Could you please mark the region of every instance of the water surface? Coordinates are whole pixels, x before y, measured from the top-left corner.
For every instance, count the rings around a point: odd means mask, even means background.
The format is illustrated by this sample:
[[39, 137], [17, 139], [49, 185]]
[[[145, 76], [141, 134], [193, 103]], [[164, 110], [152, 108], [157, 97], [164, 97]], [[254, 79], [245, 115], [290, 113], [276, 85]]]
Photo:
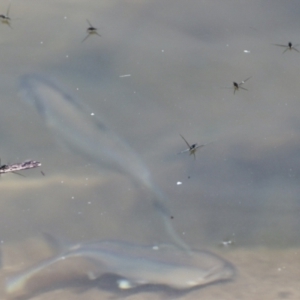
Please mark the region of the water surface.
[[[1, 236], [4, 246], [18, 254], [14, 260], [7, 254], [3, 264], [6, 269], [23, 270], [22, 261], [27, 265], [36, 262], [36, 258], [18, 250], [33, 237], [40, 257], [47, 257], [48, 252], [35, 241], [44, 230], [76, 242], [85, 240], [109, 238], [145, 243], [171, 242], [170, 236], [162, 229], [163, 223], [151, 204], [149, 192], [133, 183], [130, 177], [120, 173], [115, 168], [100, 168], [89, 161], [88, 156], [76, 154], [63, 146], [30, 106], [19, 98], [17, 84], [19, 76], [30, 73], [44, 74], [53, 78], [97, 113], [104, 115], [108, 126], [130, 145], [149, 169], [154, 180], [170, 200], [173, 226], [186, 243], [197, 249], [211, 249], [232, 262], [240, 271], [240, 276], [230, 284], [208, 287], [183, 296], [189, 299], [196, 299], [203, 295], [208, 299], [219, 296], [225, 299], [234, 299], [246, 294], [252, 299], [297, 298], [296, 282], [299, 240], [299, 116], [299, 53], [290, 50], [282, 54], [283, 49], [272, 44], [300, 43], [298, 14], [300, 7], [298, 1], [237, 1], [106, 1], [26, 1], [16, 0], [11, 3], [10, 15], [12, 29], [1, 22], [1, 105], [0, 116], [1, 164], [33, 159], [42, 162], [45, 178], [36, 170], [26, 171], [26, 179], [10, 174], [1, 177]], [[180, 133], [191, 143], [211, 143], [198, 151], [196, 160], [188, 155], [176, 155], [186, 147]], [[100, 292], [93, 289], [87, 294], [78, 294], [63, 290], [61, 296], [70, 299], [95, 299]], [[87, 18], [102, 36], [92, 36], [82, 43], [88, 25]], [[249, 91], [222, 89], [251, 76], [244, 86]], [[155, 293], [133, 295], [131, 299], [155, 299]], [[223, 240], [235, 240], [232, 248], [218, 248]], [[1, 3], [0, 12], [5, 13], [9, 3]], [[251, 290], [250, 285], [259, 285], [257, 295]], [[54, 294], [48, 293], [40, 299], [53, 299]], [[269, 289], [258, 278], [267, 278]], [[288, 274], [284, 272], [288, 265], [292, 271]]]

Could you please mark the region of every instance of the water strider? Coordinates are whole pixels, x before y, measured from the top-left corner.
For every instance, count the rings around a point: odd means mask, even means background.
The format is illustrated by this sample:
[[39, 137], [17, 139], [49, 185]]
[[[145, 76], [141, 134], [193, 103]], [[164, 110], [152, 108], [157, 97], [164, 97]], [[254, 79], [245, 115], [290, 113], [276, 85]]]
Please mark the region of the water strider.
[[251, 78], [252, 77], [248, 77], [248, 78], [244, 80], [240, 83], [234, 82], [233, 83], [234, 95], [236, 91], [240, 89], [242, 89], [248, 91], [246, 88], [242, 87], [243, 84]]
[[89, 25], [89, 27], [87, 29], [87, 33], [88, 33], [86, 37], [82, 40], [82, 44], [89, 36], [94, 35], [98, 35], [100, 37], [102, 36], [96, 31], [99, 30], [92, 25], [91, 24], [88, 19], [87, 22]]
[[231, 87], [221, 87], [227, 89], [232, 89], [234, 90], [233, 93], [236, 94], [234, 93], [240, 89], [242, 89], [247, 91], [249, 91], [245, 88], [241, 86], [252, 77], [252, 76], [244, 80], [239, 83], [235, 82], [233, 82], [233, 86]]
[[197, 143], [190, 145], [184, 137], [180, 134], [181, 137], [187, 145], [188, 147], [188, 148], [178, 153], [179, 154], [187, 152], [189, 152], [189, 155], [193, 155], [194, 157], [194, 159], [196, 159], [196, 155], [195, 154], [197, 150], [205, 146], [206, 145], [198, 145]]
[[[233, 279], [235, 272], [233, 266], [228, 262], [208, 251], [192, 251], [188, 253], [172, 245], [149, 246], [138, 245], [120, 241], [103, 241], [81, 243], [68, 247], [60, 253], [33, 266], [6, 280], [5, 289], [7, 296], [11, 299], [27, 299], [45, 292], [74, 285], [90, 286], [93, 281], [95, 286], [105, 279], [106, 274], [114, 275], [112, 285], [121, 290], [132, 289], [146, 285], [163, 285], [176, 290], [188, 290], [194, 287], [201, 286], [220, 281]], [[56, 243], [53, 237], [45, 235], [49, 242]]]
[[9, 16], [10, 8], [11, 4], [10, 3], [7, 9], [6, 15], [2, 14], [0, 14], [0, 18], [2, 23], [7, 25], [11, 28], [12, 28], [10, 22], [11, 22], [11, 18]]
[[280, 44], [273, 44], [273, 45], [286, 48], [282, 53], [283, 55], [286, 51], [290, 50], [294, 50], [299, 53], [300, 53], [300, 52], [296, 47], [300, 45], [300, 44], [293, 45], [292, 42], [290, 42], [286, 45]]

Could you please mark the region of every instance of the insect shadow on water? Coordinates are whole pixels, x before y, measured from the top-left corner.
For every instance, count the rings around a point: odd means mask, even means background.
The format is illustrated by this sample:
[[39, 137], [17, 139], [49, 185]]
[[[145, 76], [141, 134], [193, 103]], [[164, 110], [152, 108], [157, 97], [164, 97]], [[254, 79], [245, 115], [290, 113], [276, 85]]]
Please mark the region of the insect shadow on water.
[[10, 3], [7, 9], [6, 15], [2, 14], [0, 14], [0, 18], [2, 23], [8, 25], [12, 30], [12, 27], [10, 23], [11, 22], [11, 18], [9, 16], [10, 8], [11, 4]]
[[282, 53], [283, 55], [286, 51], [290, 50], [294, 50], [299, 53], [300, 53], [300, 52], [296, 47], [300, 45], [300, 44], [293, 45], [292, 42], [290, 42], [286, 45], [280, 44], [271, 44], [273, 45], [286, 48]]
[[92, 35], [98, 35], [100, 38], [101, 36], [97, 31], [98, 29], [93, 26], [89, 21], [90, 20], [86, 20], [89, 26], [87, 29], [87, 33], [88, 33], [86, 37], [82, 40], [82, 43], [89, 37]]
[[187, 152], [189, 152], [189, 155], [193, 155], [194, 157], [194, 159], [196, 159], [196, 155], [195, 154], [197, 150], [205, 146], [204, 144], [202, 145], [198, 145], [197, 143], [190, 145], [184, 137], [180, 134], [181, 137], [184, 141], [188, 147], [188, 148], [178, 153], [179, 154]]
[[242, 89], [247, 91], [249, 90], [241, 86], [245, 83], [245, 82], [249, 80], [252, 76], [251, 76], [249, 77], [248, 78], [244, 80], [239, 83], [235, 82], [233, 82], [233, 86], [231, 87], [224, 87], [222, 88], [229, 89], [233, 89], [233, 93], [236, 94], [234, 93], [240, 89]]

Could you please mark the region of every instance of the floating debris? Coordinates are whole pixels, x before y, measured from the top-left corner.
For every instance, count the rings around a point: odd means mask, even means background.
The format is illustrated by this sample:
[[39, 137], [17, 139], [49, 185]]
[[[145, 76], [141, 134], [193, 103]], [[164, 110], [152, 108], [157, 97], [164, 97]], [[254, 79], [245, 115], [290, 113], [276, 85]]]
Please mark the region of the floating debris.
[[223, 247], [230, 247], [234, 245], [235, 243], [233, 239], [223, 239], [225, 240], [221, 241], [219, 245]]
[[[114, 278], [112, 283], [121, 290], [130, 289], [147, 285], [163, 285], [174, 289], [183, 290], [220, 281], [232, 279], [235, 273], [233, 265], [214, 254], [207, 251], [183, 251], [172, 245], [143, 246], [119, 241], [99, 241], [97, 242], [83, 243], [71, 246], [57, 256], [45, 260], [7, 280], [5, 289], [7, 296], [11, 299], [28, 299], [33, 296], [58, 288], [67, 287], [73, 283], [90, 286], [91, 281], [99, 280], [108, 274], [114, 275], [119, 279]], [[55, 242], [54, 238], [49, 236], [50, 242]]]
[[[8, 165], [1, 165], [0, 168], [0, 174], [10, 173], [8, 172], [14, 173], [18, 175], [25, 176], [16, 172], [18, 171], [35, 168], [41, 166], [41, 163], [33, 160], [28, 160], [21, 163], [17, 163]], [[42, 174], [44, 175], [43, 172]]]

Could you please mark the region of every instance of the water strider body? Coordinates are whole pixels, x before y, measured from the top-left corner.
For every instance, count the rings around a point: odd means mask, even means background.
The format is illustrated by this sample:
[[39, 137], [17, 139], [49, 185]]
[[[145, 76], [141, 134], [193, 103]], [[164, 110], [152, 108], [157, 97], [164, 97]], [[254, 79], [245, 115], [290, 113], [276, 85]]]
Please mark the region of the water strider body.
[[46, 124], [60, 139], [64, 143], [72, 150], [89, 158], [90, 162], [94, 163], [102, 169], [106, 164], [109, 168], [114, 167], [121, 172], [127, 175], [131, 175], [135, 182], [147, 188], [154, 196], [153, 202], [156, 207], [163, 208], [157, 210], [162, 216], [166, 230], [173, 239], [175, 243], [183, 249], [188, 250], [188, 246], [175, 231], [170, 220], [170, 214], [167, 208], [169, 200], [164, 196], [162, 192], [153, 181], [152, 177], [147, 167], [131, 147], [111, 130], [93, 114], [91, 110], [81, 102], [73, 97], [62, 89], [52, 81], [42, 76], [34, 75], [24, 75], [20, 81], [20, 89], [25, 99], [36, 108]]
[[243, 84], [251, 78], [252, 77], [248, 77], [248, 78], [244, 80], [240, 83], [234, 82], [233, 83], [234, 94], [236, 94], [234, 93], [240, 89], [242, 89], [248, 91], [246, 88], [242, 87]]
[[87, 29], [87, 34], [88, 32], [87, 36], [81, 41], [84, 42], [89, 36], [94, 35], [98, 35], [100, 38], [101, 36], [97, 31], [98, 29], [93, 26], [89, 21], [88, 19], [87, 22], [89, 25], [89, 27]]
[[231, 87], [223, 87], [221, 88], [229, 89], [233, 89], [233, 93], [236, 94], [234, 93], [240, 89], [242, 89], [247, 91], [249, 91], [245, 88], [241, 86], [252, 77], [252, 76], [244, 80], [239, 83], [235, 82], [233, 82], [233, 86]]
[[293, 45], [292, 42], [290, 42], [286, 45], [280, 44], [273, 44], [273, 45], [286, 48], [282, 53], [283, 55], [286, 51], [290, 50], [293, 50], [299, 53], [300, 53], [300, 52], [296, 47], [300, 45], [300, 44]]
[[10, 7], [11, 4], [10, 3], [7, 9], [6, 15], [2, 14], [0, 14], [0, 18], [2, 23], [7, 25], [11, 28], [12, 28], [10, 22], [11, 22], [11, 18], [9, 17]]
[[188, 148], [180, 152], [179, 153], [179, 154], [187, 152], [189, 152], [189, 154], [194, 156], [194, 159], [196, 159], [196, 155], [195, 154], [197, 150], [205, 146], [206, 145], [198, 145], [197, 143], [190, 145], [184, 137], [180, 134], [181, 137], [187, 145], [188, 147]]
[[144, 246], [118, 241], [97, 241], [99, 242], [82, 243], [70, 247], [58, 255], [43, 261], [10, 278], [6, 281], [5, 292], [10, 299], [28, 299], [33, 296], [47, 291], [74, 285], [82, 285], [99, 280], [109, 274], [118, 276], [113, 283], [118, 289], [131, 289], [145, 285], [163, 285], [175, 289], [187, 289], [233, 278], [235, 271], [230, 263], [207, 251], [192, 251], [188, 253], [172, 245], [150, 246]]

